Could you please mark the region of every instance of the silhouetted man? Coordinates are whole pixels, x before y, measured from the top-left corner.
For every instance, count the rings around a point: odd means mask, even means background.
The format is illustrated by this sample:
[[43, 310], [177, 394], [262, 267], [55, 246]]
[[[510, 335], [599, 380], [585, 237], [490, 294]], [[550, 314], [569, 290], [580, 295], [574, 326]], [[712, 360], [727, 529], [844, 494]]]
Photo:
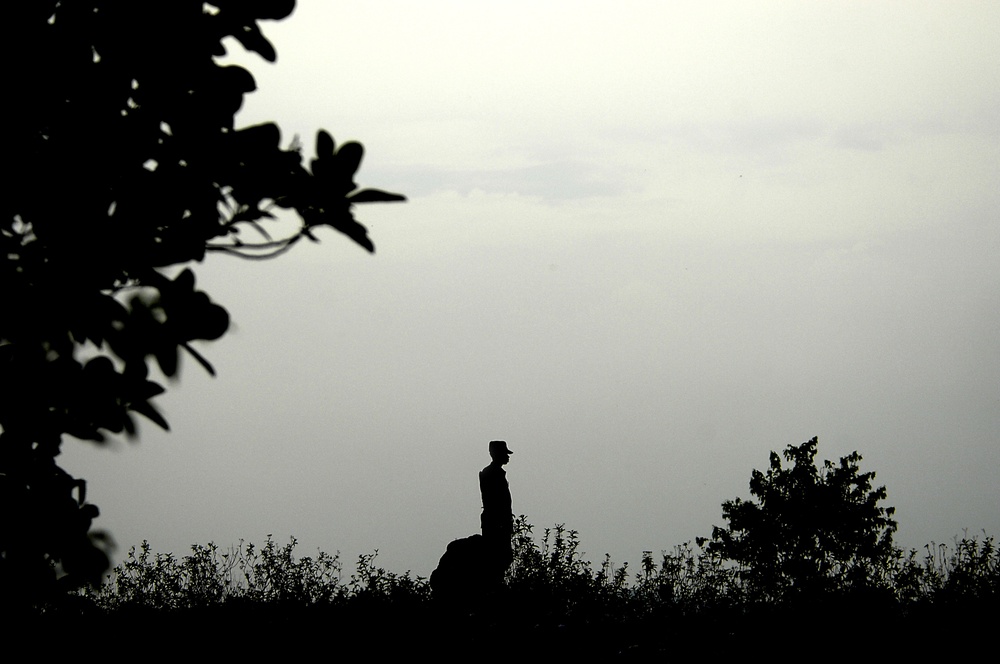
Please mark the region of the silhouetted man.
[[483, 539], [486, 551], [487, 563], [496, 575], [496, 580], [502, 582], [503, 576], [513, 559], [511, 544], [513, 529], [513, 519], [511, 495], [503, 466], [509, 462], [511, 453], [505, 441], [490, 441], [489, 450], [492, 461], [479, 474], [483, 508], [481, 519]]

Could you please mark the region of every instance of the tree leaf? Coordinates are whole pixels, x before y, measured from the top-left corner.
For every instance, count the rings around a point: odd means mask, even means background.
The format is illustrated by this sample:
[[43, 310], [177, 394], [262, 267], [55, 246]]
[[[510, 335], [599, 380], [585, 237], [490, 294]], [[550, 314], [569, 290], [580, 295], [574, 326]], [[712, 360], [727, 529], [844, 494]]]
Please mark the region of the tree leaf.
[[132, 410], [141, 414], [156, 424], [165, 431], [170, 431], [169, 425], [156, 408], [146, 401], [129, 404]]
[[406, 201], [405, 196], [376, 189], [364, 189], [348, 196], [347, 200], [351, 203], [386, 202], [402, 202]]

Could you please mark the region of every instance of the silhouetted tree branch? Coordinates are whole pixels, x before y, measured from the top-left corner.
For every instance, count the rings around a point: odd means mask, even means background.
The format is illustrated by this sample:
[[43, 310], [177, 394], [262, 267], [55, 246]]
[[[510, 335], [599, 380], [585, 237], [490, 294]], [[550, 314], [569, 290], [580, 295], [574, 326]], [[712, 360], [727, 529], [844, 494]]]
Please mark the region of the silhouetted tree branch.
[[[71, 477], [55, 463], [64, 434], [101, 443], [108, 432], [135, 434], [135, 412], [167, 429], [167, 423], [150, 401], [164, 389], [148, 377], [151, 358], [166, 376], [176, 375], [181, 348], [212, 373], [211, 364], [191, 347], [191, 341], [219, 339], [229, 328], [229, 313], [196, 288], [193, 271], [164, 269], [201, 261], [209, 250], [254, 259], [280, 255], [320, 227], [332, 227], [371, 253], [375, 247], [353, 215], [354, 203], [401, 201], [404, 197], [377, 190], [358, 190], [354, 178], [364, 153], [359, 143], [336, 144], [325, 130], [318, 133], [316, 158], [305, 168], [297, 142], [282, 150], [278, 126], [272, 123], [237, 129], [233, 118], [256, 83], [246, 68], [216, 62], [226, 51], [223, 40], [230, 37], [270, 62], [276, 53], [259, 29], [258, 20], [286, 18], [294, 8], [294, 0], [20, 0], [5, 7], [7, 35], [18, 65], [9, 69], [8, 193], [0, 220], [0, 364], [3, 388], [0, 406], [0, 590], [7, 602], [37, 602], [54, 589], [99, 579], [109, 561], [90, 528], [98, 509], [86, 502], [84, 481]], [[296, 213], [301, 224], [289, 235], [273, 237], [264, 226], [276, 221], [275, 208]], [[247, 243], [239, 238], [244, 228], [257, 232], [264, 241]]]

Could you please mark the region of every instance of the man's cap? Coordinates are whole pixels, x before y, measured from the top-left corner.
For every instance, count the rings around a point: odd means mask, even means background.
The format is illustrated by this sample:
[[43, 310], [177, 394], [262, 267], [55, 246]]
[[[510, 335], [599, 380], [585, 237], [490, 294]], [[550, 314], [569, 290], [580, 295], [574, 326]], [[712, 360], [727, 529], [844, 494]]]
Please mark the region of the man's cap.
[[512, 450], [509, 450], [505, 441], [498, 440], [494, 440], [489, 443], [489, 451], [491, 455], [499, 453], [513, 454]]

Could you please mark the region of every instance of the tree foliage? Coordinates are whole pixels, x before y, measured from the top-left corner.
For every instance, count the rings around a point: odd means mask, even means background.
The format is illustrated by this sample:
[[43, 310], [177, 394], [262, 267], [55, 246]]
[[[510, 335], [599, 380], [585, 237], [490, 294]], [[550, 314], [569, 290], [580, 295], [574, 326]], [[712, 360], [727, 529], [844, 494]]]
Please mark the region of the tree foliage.
[[[0, 411], [0, 581], [8, 597], [43, 587], [59, 574], [67, 585], [94, 578], [105, 570], [108, 560], [89, 532], [98, 509], [86, 502], [85, 485], [55, 463], [64, 435], [101, 442], [107, 433], [135, 433], [135, 412], [166, 429], [168, 425], [150, 401], [164, 389], [148, 376], [152, 359], [165, 376], [175, 376], [182, 349], [212, 373], [211, 365], [191, 346], [191, 341], [219, 339], [229, 328], [228, 312], [197, 288], [192, 270], [171, 268], [203, 260], [209, 251], [260, 259], [279, 255], [304, 238], [316, 241], [318, 228], [331, 227], [370, 252], [375, 250], [365, 228], [353, 218], [353, 204], [403, 200], [402, 196], [372, 189], [358, 191], [354, 177], [364, 153], [359, 143], [336, 144], [326, 131], [318, 132], [315, 157], [306, 168], [298, 145], [282, 149], [279, 128], [272, 123], [237, 129], [234, 117], [256, 82], [246, 69], [216, 61], [234, 43], [273, 62], [276, 54], [257, 21], [287, 17], [295, 0], [33, 0], [9, 3], [6, 27], [19, 66], [8, 68], [10, 170], [0, 223], [0, 361], [3, 386]], [[282, 209], [297, 212], [298, 222], [290, 233], [275, 214]]]
[[858, 465], [862, 458], [856, 451], [834, 463], [827, 460], [818, 468], [815, 463], [818, 441], [814, 438], [798, 446], [788, 446], [781, 454], [790, 467], [783, 467], [779, 455], [772, 451], [767, 473], [753, 470], [749, 490], [758, 501], [745, 501], [739, 498], [723, 503], [723, 517], [729, 523], [725, 528], [716, 526], [706, 548], [707, 553], [735, 562], [749, 596], [765, 600], [787, 599], [795, 595], [806, 595], [876, 587], [885, 582], [898, 556], [892, 537], [897, 525], [893, 518], [894, 508], [878, 505], [886, 496], [885, 487], [872, 488], [875, 472], [861, 473]]

